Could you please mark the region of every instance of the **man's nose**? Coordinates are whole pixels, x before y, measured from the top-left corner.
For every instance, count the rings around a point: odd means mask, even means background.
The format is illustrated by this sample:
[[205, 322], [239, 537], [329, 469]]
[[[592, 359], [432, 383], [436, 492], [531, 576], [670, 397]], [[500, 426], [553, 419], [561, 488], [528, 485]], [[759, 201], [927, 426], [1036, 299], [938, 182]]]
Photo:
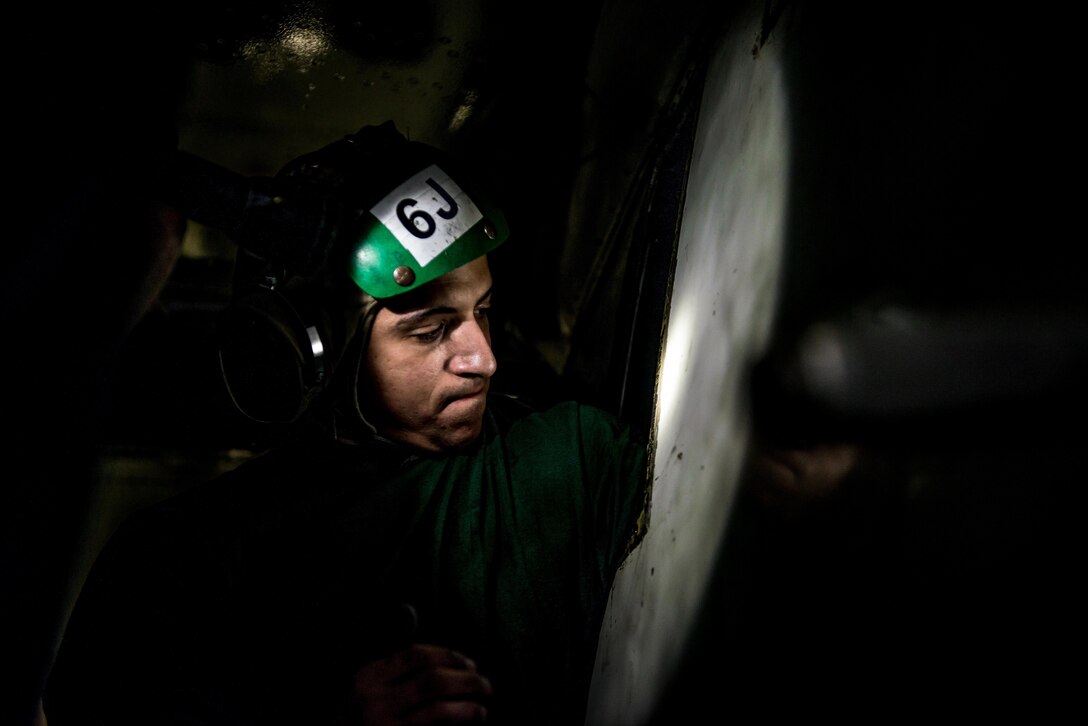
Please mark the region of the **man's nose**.
[[450, 360], [450, 370], [457, 375], [491, 377], [497, 371], [497, 362], [493, 354], [488, 333], [476, 320], [460, 324], [450, 337], [453, 348], [453, 354]]

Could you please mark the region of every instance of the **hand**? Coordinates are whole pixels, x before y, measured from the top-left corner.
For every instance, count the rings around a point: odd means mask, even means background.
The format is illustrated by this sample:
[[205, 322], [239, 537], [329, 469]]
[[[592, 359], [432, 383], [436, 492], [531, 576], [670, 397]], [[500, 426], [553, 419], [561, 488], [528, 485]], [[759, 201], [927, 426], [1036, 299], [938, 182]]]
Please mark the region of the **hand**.
[[359, 722], [365, 726], [443, 724], [483, 723], [487, 715], [486, 702], [492, 691], [489, 680], [478, 672], [473, 661], [457, 652], [440, 646], [414, 644], [360, 667], [356, 672], [354, 682], [354, 699]]
[[827, 442], [789, 448], [771, 446], [757, 442], [748, 465], [746, 486], [766, 506], [787, 508], [827, 498], [840, 490], [840, 485], [855, 467], [860, 456], [860, 448], [853, 443]]

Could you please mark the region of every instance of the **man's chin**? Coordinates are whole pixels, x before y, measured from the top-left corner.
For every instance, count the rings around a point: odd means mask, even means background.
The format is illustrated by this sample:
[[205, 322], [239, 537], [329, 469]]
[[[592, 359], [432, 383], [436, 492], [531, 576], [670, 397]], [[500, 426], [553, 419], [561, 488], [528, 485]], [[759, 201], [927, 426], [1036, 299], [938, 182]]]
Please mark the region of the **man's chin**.
[[478, 439], [482, 429], [482, 417], [473, 421], [460, 424], [442, 432], [437, 443], [442, 451], [453, 452], [462, 450], [470, 446]]
[[411, 432], [388, 432], [389, 437], [421, 449], [434, 453], [453, 453], [467, 448], [476, 442], [482, 432], [482, 414], [474, 416], [442, 421], [439, 425], [426, 430]]

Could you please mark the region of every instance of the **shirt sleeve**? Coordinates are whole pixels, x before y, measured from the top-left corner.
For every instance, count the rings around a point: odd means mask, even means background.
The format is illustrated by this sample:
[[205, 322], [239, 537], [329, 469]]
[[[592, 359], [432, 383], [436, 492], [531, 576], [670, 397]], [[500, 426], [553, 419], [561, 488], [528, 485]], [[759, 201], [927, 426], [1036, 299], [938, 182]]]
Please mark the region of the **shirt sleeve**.
[[577, 408], [584, 470], [588, 473], [586, 485], [590, 490], [600, 551], [604, 553], [602, 576], [609, 580], [626, 556], [642, 540], [649, 523], [650, 485], [648, 447], [642, 437], [615, 416], [597, 408], [582, 405]]

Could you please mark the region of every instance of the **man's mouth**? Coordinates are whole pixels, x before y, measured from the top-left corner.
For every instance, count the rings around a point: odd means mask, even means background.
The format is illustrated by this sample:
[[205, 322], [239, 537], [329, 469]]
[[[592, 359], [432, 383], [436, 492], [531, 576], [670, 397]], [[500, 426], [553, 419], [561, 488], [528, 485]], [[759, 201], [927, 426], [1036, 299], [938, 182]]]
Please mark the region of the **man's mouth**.
[[447, 405], [464, 401], [472, 401], [482, 397], [486, 394], [488, 387], [485, 383], [485, 385], [475, 387], [454, 394], [447, 397]]

